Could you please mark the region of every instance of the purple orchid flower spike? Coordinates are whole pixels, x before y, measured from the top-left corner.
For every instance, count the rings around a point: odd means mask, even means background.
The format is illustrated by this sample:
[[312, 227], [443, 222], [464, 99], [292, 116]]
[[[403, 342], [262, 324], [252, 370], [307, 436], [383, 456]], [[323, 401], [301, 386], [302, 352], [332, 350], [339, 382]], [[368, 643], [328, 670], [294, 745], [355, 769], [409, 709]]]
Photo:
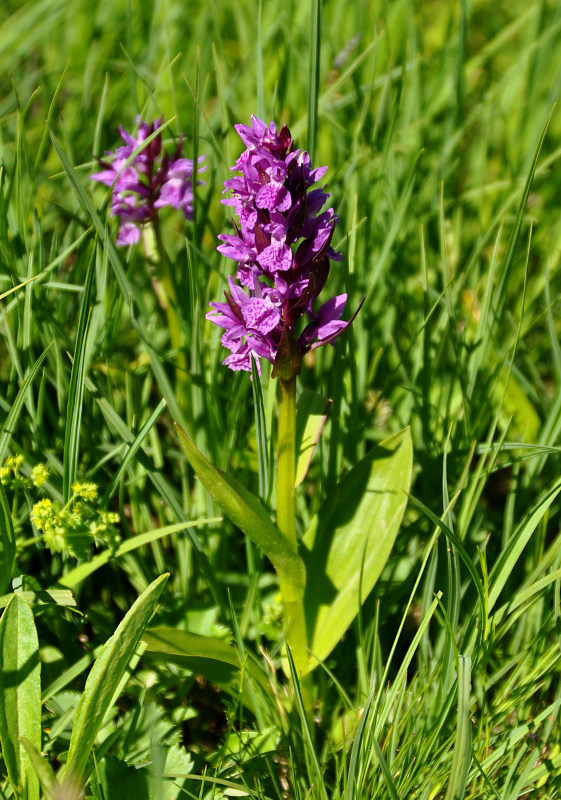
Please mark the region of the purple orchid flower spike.
[[[182, 211], [186, 219], [193, 219], [193, 189], [192, 178], [194, 170], [193, 160], [182, 157], [182, 143], [181, 138], [174, 154], [170, 157], [164, 148], [161, 134], [157, 133], [149, 143], [143, 146], [144, 142], [162, 126], [162, 120], [158, 119], [149, 124], [137, 117], [138, 136], [133, 136], [120, 125], [119, 132], [124, 144], [113, 151], [106, 151], [106, 158], [99, 160], [102, 170], [89, 177], [112, 188], [111, 215], [120, 218], [120, 227], [116, 243], [120, 246], [127, 246], [139, 242], [142, 226], [155, 220], [160, 208], [169, 206]], [[204, 171], [205, 167], [200, 165], [197, 172]], [[201, 156], [199, 163], [205, 158]]]
[[314, 305], [327, 280], [331, 262], [341, 260], [341, 254], [334, 251], [331, 242], [338, 218], [332, 208], [321, 211], [330, 195], [322, 188], [312, 188], [325, 174], [327, 167], [312, 169], [309, 153], [294, 148], [292, 137], [286, 125], [279, 132], [273, 122], [268, 125], [252, 115], [250, 125], [236, 125], [236, 129], [246, 148], [232, 169], [240, 174], [224, 182], [225, 191], [233, 194], [221, 202], [233, 207], [239, 222], [234, 222], [235, 234], [220, 234], [219, 252], [238, 263], [237, 285], [231, 277], [225, 303], [211, 303], [213, 310], [206, 317], [225, 330], [221, 343], [232, 352], [223, 363], [232, 369], [251, 371], [252, 359], [266, 358], [275, 365], [273, 373], [284, 376], [299, 373], [304, 353], [329, 342], [333, 343], [352, 321], [341, 320], [348, 295], [339, 295], [324, 303], [314, 313]]

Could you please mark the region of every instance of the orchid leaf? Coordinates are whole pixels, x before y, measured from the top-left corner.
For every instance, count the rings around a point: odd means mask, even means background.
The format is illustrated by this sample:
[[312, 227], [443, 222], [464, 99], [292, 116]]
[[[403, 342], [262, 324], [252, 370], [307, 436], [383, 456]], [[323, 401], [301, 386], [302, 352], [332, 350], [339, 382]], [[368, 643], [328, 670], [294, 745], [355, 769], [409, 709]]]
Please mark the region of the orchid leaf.
[[372, 450], [344, 477], [313, 519], [303, 539], [303, 553], [307, 574], [315, 576], [307, 585], [304, 598], [309, 646], [314, 661], [310, 665], [310, 669], [329, 655], [345, 633], [374, 586], [388, 558], [399, 528], [406, 505], [412, 470], [412, 445], [409, 427], [387, 439]]
[[9, 602], [0, 620], [0, 742], [3, 758], [12, 788], [23, 795], [27, 800], [39, 800], [39, 781], [22, 739], [27, 739], [37, 750], [41, 750], [41, 698], [39, 644], [33, 614], [27, 602], [17, 592]]
[[135, 654], [145, 627], [156, 610], [161, 592], [168, 576], [164, 574], [150, 584], [135, 602], [125, 616], [113, 635], [107, 641], [91, 670], [77, 708], [73, 726], [65, 771], [65, 777], [72, 786], [81, 784], [87, 771], [88, 763], [96, 737], [129, 663]]
[[[181, 446], [188, 460], [199, 479], [230, 520], [261, 549], [270, 560], [286, 587], [302, 588], [305, 580], [305, 570], [303, 561], [297, 552], [288, 544], [256, 497], [235, 480], [211, 464], [208, 460], [198, 449], [185, 432], [176, 423], [176, 428]], [[283, 600], [290, 602], [290, 597], [283, 591]]]
[[329, 398], [309, 390], [304, 390], [301, 394], [298, 402], [296, 414], [296, 441], [297, 445], [296, 486], [302, 483], [306, 475], [327, 418], [332, 402]]
[[[211, 637], [166, 627], [156, 627], [145, 632], [142, 639], [147, 646], [146, 653], [164, 660], [181, 665], [196, 673], [200, 674], [213, 683], [227, 689], [234, 683], [238, 687], [242, 667], [242, 663], [236, 649], [224, 641]], [[269, 685], [266, 674], [257, 664], [248, 659], [245, 663], [245, 668], [250, 676], [267, 690]]]

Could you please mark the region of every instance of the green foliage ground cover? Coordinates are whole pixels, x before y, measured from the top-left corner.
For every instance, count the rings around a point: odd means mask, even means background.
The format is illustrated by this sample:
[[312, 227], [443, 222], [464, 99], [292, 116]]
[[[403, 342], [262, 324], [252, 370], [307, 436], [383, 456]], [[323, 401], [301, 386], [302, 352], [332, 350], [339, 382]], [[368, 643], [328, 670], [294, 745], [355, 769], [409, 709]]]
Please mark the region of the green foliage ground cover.
[[[20, 456], [22, 480], [8, 480], [1, 518], [0, 604], [7, 609], [0, 625], [4, 730], [37, 690], [37, 664], [41, 674], [41, 742], [35, 739], [37, 707], [19, 720], [21, 741], [0, 763], [0, 797], [11, 798], [14, 772], [38, 770], [43, 787], [78, 764], [90, 797], [424, 798], [561, 798], [560, 726], [561, 538], [559, 534], [561, 367], [559, 304], [561, 116], [554, 108], [561, 90], [561, 9], [556, 2], [363, 1], [202, 3], [5, 0], [0, 11], [0, 462]], [[286, 123], [317, 164], [330, 165], [326, 178], [340, 221], [333, 243], [345, 254], [329, 278], [362, 311], [337, 347], [318, 350], [304, 365], [300, 384], [333, 399], [330, 416], [296, 503], [300, 531], [304, 531], [342, 475], [384, 438], [411, 425], [414, 456], [413, 483], [401, 530], [383, 574], [344, 639], [315, 672], [317, 703], [311, 718], [281, 671], [278, 589], [273, 571], [258, 549], [227, 521], [188, 467], [171, 421], [178, 422], [212, 461], [274, 508], [273, 464], [263, 460], [250, 379], [223, 368], [219, 331], [204, 320], [209, 301], [220, 297], [232, 265], [216, 253], [217, 233], [230, 230], [228, 209], [219, 203], [222, 183], [242, 148], [232, 126], [253, 114]], [[98, 155], [117, 144], [117, 125], [132, 129], [137, 114], [171, 121], [165, 137], [185, 133], [185, 155], [206, 155], [205, 184], [198, 189], [194, 221], [186, 226], [173, 212], [165, 220], [165, 244], [174, 266], [180, 339], [174, 340], [142, 247], [117, 251], [107, 192], [88, 181]], [[41, 498], [64, 505], [77, 481], [98, 484], [98, 513], [119, 514], [120, 543], [101, 535], [99, 549], [79, 561], [47, 550], [29, 514]], [[76, 710], [89, 673], [88, 691], [108, 694], [88, 765], [82, 750], [95, 739], [82, 727], [86, 698]], [[118, 627], [126, 614], [141, 628], [159, 594], [159, 607], [142, 645]], [[266, 449], [270, 451], [275, 383], [262, 380]], [[105, 682], [108, 651], [88, 670], [111, 635], [115, 685]], [[32, 469], [46, 463], [49, 480], [33, 486]], [[33, 798], [36, 780], [18, 788]]]

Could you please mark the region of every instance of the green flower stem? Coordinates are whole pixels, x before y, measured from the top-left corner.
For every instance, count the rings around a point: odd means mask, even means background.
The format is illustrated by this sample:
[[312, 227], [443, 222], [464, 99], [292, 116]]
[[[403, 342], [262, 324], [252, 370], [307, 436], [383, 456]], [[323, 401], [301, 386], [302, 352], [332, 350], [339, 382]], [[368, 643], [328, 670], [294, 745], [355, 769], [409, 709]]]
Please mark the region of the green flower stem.
[[296, 549], [297, 543], [295, 513], [295, 488], [296, 466], [295, 441], [296, 411], [296, 377], [289, 380], [279, 379], [279, 405], [278, 438], [277, 487], [277, 526], [290, 545]]
[[[279, 378], [278, 456], [277, 461], [277, 527], [294, 550], [298, 551], [295, 514], [295, 488], [296, 466], [295, 437], [296, 415], [296, 377], [286, 380]], [[308, 660], [306, 623], [304, 609], [304, 584], [300, 577], [287, 572], [278, 576], [286, 624], [286, 638], [291, 650], [297, 672], [300, 674], [306, 670]]]

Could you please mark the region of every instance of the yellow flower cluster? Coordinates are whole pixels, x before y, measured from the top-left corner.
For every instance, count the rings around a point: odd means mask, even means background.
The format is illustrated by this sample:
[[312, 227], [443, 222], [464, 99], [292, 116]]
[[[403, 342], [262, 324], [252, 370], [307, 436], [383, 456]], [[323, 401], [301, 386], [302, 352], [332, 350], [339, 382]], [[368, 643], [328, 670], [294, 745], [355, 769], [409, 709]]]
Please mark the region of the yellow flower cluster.
[[76, 481], [71, 487], [75, 496], [80, 497], [90, 502], [96, 501], [98, 494], [98, 485], [92, 482], [80, 482]]
[[[86, 558], [90, 556], [92, 544], [116, 547], [121, 538], [116, 527], [120, 520], [119, 514], [96, 506], [98, 498], [98, 486], [95, 482], [75, 481], [72, 485], [72, 496], [64, 506], [48, 498], [43, 498], [33, 505], [30, 517], [31, 522], [41, 534], [45, 545], [51, 552], [62, 552], [77, 558]], [[39, 463], [30, 470], [29, 476], [20, 472], [25, 461], [22, 455], [9, 456], [0, 467], [0, 483], [14, 490], [19, 489], [27, 490], [42, 486], [49, 479], [49, 471], [45, 464]]]
[[0, 467], [0, 480], [3, 485], [10, 485], [15, 480], [20, 479], [19, 470], [24, 461], [23, 455], [9, 456], [8, 458], [2, 467]]
[[30, 478], [24, 475], [19, 471], [25, 461], [23, 455], [9, 456], [0, 468], [0, 482], [4, 485], [14, 489], [19, 488], [29, 489], [33, 486], [39, 487], [45, 483], [49, 477], [49, 471], [45, 464], [40, 463], [32, 468]]
[[34, 504], [30, 517], [33, 524], [41, 531], [47, 523], [51, 520], [53, 511], [53, 502], [49, 498], [45, 498]]
[[91, 482], [75, 482], [72, 486], [73, 495], [64, 507], [48, 498], [41, 500], [34, 505], [31, 514], [31, 521], [41, 533], [46, 547], [53, 552], [63, 552], [77, 558], [88, 558], [93, 543], [115, 547], [121, 539], [115, 525], [120, 521], [119, 514], [105, 509], [97, 509], [93, 505], [98, 496], [98, 485]]
[[31, 478], [33, 485], [37, 487], [41, 486], [48, 480], [49, 474], [48, 468], [42, 462], [33, 467], [31, 473]]

